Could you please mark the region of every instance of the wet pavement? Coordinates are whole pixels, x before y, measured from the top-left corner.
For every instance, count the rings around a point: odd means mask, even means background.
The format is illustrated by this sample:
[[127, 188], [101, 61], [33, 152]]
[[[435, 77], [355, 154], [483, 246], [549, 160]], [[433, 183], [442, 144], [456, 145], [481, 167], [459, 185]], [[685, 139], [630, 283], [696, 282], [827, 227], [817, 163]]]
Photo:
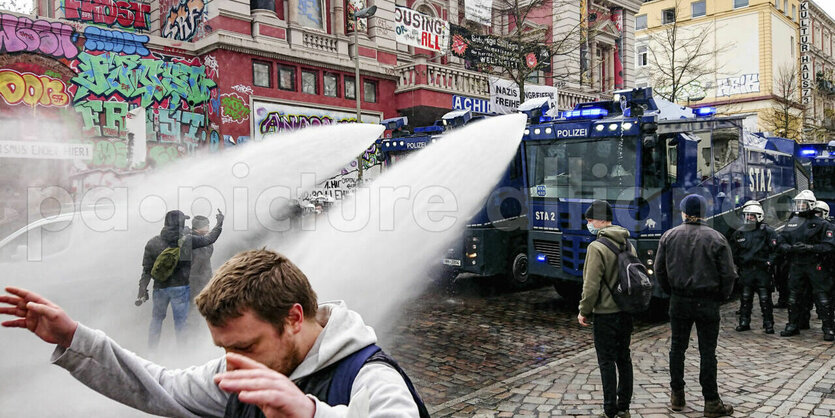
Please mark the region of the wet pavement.
[[[506, 294], [470, 280], [459, 284], [450, 299], [441, 288], [432, 288], [413, 303], [382, 343], [400, 362], [416, 383], [433, 416], [477, 417], [544, 416], [595, 416], [602, 411], [602, 391], [590, 329], [581, 328], [576, 322], [576, 305], [567, 303], [550, 287]], [[774, 416], [835, 416], [835, 345], [823, 341], [819, 322], [813, 318], [811, 330], [790, 338], [764, 334], [759, 328], [760, 318], [755, 308], [751, 332], [735, 332], [737, 301], [724, 304], [717, 357], [719, 363], [718, 380], [722, 399], [736, 407], [735, 416], [769, 417]], [[686, 374], [687, 408], [679, 414], [669, 410], [668, 367], [669, 327], [665, 322], [637, 320], [632, 345], [635, 387], [631, 412], [633, 417], [702, 416], [703, 400], [698, 382], [698, 355], [695, 330], [687, 353]], [[786, 310], [776, 310], [777, 331], [786, 324]]]

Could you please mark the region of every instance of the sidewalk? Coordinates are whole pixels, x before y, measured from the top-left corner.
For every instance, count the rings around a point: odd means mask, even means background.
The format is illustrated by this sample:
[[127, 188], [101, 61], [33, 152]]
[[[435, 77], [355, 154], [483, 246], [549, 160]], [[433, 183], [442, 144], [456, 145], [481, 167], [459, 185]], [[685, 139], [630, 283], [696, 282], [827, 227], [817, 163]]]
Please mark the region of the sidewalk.
[[[823, 341], [819, 322], [813, 310], [812, 329], [803, 331], [800, 336], [781, 338], [778, 333], [786, 324], [786, 309], [775, 310], [776, 334], [766, 336], [760, 328], [761, 320], [756, 302], [752, 322], [753, 331], [735, 332], [737, 303], [727, 303], [722, 310], [722, 323], [717, 351], [719, 392], [724, 401], [733, 405], [736, 417], [829, 417], [835, 414], [835, 344]], [[431, 415], [460, 417], [563, 416], [590, 417], [602, 413], [602, 394], [595, 350], [591, 348], [525, 372], [430, 409]], [[631, 412], [633, 417], [701, 417], [704, 404], [698, 379], [699, 358], [694, 328], [688, 350], [685, 371], [687, 406], [680, 414], [668, 410], [669, 394], [668, 353], [670, 336], [669, 327], [666, 323], [633, 335], [632, 350], [635, 383]]]

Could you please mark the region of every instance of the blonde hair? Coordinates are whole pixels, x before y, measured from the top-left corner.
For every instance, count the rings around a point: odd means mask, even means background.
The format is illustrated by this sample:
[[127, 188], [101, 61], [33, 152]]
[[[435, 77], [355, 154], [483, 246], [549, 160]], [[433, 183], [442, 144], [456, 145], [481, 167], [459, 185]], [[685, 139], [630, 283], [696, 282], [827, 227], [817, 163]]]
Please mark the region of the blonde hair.
[[274, 251], [263, 248], [239, 253], [227, 261], [216, 271], [208, 285], [199, 294], [194, 301], [201, 314], [212, 326], [223, 326], [228, 320], [239, 317], [249, 309], [261, 319], [272, 324], [279, 332], [283, 332], [289, 310], [296, 303], [301, 305], [305, 318], [315, 318], [317, 310], [317, 297], [304, 273], [286, 257]]

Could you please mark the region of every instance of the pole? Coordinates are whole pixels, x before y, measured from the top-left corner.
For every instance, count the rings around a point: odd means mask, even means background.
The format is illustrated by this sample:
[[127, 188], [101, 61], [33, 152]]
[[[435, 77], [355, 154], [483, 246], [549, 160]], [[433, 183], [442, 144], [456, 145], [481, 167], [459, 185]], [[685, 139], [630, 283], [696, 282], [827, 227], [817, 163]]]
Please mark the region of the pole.
[[361, 112], [360, 89], [360, 79], [359, 56], [358, 31], [358, 19], [355, 12], [354, 17], [355, 24], [354, 27], [354, 38], [355, 52], [354, 56], [355, 66], [355, 87], [356, 109], [356, 119], [357, 123], [362, 123]]

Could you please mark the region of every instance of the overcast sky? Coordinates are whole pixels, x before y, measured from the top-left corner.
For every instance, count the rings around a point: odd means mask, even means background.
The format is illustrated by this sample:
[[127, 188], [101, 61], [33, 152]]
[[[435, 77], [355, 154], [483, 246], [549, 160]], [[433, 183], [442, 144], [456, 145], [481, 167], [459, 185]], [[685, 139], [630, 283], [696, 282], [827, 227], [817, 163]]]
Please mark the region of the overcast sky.
[[815, 0], [815, 4], [816, 4], [827, 12], [828, 15], [835, 21], [835, 0]]

